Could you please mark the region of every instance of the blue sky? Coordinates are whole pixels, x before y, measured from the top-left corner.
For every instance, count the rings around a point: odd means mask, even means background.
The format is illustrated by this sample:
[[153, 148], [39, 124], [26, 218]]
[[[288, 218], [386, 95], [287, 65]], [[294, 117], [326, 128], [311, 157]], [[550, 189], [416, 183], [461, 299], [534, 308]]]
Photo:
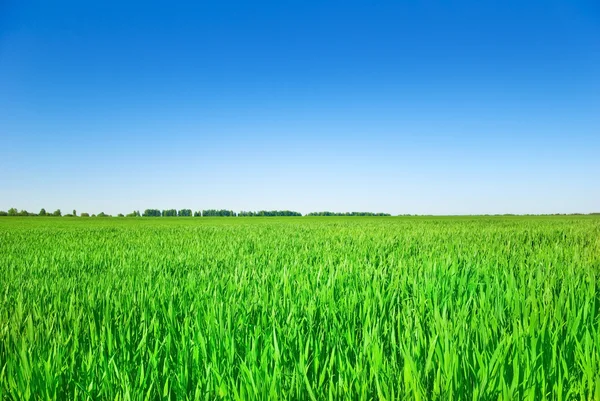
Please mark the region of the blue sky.
[[593, 1], [416, 1], [374, 2], [358, 1], [164, 2], [0, 1], [0, 210], [11, 208], [115, 213], [148, 208], [224, 208], [236, 210], [287, 209], [302, 211], [383, 211], [395, 214], [559, 213], [600, 211], [600, 3]]

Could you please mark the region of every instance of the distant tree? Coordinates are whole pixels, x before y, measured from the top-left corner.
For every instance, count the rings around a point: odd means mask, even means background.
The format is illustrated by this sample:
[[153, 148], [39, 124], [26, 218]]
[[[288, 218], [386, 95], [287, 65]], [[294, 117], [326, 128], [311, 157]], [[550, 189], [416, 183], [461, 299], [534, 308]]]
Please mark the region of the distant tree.
[[306, 215], [309, 216], [363, 216], [391, 216], [391, 214], [387, 213], [360, 212], [333, 212], [326, 211], [322, 212], [312, 212]]
[[109, 216], [104, 213], [105, 212], [101, 212], [96, 216], [99, 217], [107, 217]]
[[58, 209], [53, 212], [53, 216], [60, 217], [62, 214], [60, 209]]
[[181, 217], [191, 217], [192, 215], [192, 211], [189, 209], [183, 209], [178, 211], [178, 216]]
[[139, 211], [134, 211], [126, 215], [126, 217], [139, 217], [140, 215]]
[[75, 209], [74, 209], [72, 213], [72, 215], [76, 217], [77, 215], [77, 213]]
[[18, 214], [18, 212], [16, 208], [10, 208], [8, 211], [7, 215], [10, 216], [17, 216]]
[[161, 214], [160, 210], [156, 209], [146, 209], [143, 214], [144, 217], [160, 217], [161, 215]]
[[237, 215], [232, 211], [223, 209], [219, 210], [211, 209], [207, 209], [209, 210], [203, 210], [202, 212], [202, 216], [209, 217], [226, 217], [233, 216]]
[[47, 214], [45, 209], [43, 208], [42, 208], [39, 213], [39, 216], [46, 216]]
[[162, 216], [165, 217], [176, 217], [177, 215], [177, 211], [174, 209], [169, 209], [167, 210], [163, 210], [162, 212]]
[[202, 216], [202, 212], [200, 211], [195, 211], [193, 214], [194, 217], [200, 217]]
[[25, 210], [21, 210], [18, 214], [18, 216], [29, 216], [29, 213]]
[[96, 214], [92, 214], [91, 217], [96, 217]]
[[0, 211], [0, 216], [8, 216], [8, 213], [5, 211]]
[[80, 214], [82, 215], [79, 216], [84, 217], [90, 217], [89, 213], [84, 213], [86, 212]]
[[119, 212], [118, 217], [126, 217], [121, 213], [120, 214]]
[[298, 212], [287, 210], [272, 210], [270, 211], [262, 210], [257, 212], [247, 211], [242, 211], [238, 213], [238, 216], [243, 217], [250, 217], [254, 216], [265, 217], [279, 217], [298, 216], [302, 216], [302, 214]]

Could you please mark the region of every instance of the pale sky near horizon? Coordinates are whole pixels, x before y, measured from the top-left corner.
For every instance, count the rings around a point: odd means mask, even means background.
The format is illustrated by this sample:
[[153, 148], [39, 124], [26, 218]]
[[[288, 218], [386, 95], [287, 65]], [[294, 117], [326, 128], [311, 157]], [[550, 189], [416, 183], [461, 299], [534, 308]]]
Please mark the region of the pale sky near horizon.
[[149, 208], [261, 210], [284, 209], [300, 211], [368, 211], [401, 214], [587, 213], [600, 211], [600, 2], [589, 1], [432, 2], [295, 1], [166, 3], [160, 2], [0, 1], [0, 211], [13, 207], [38, 213], [39, 209], [117, 214]]

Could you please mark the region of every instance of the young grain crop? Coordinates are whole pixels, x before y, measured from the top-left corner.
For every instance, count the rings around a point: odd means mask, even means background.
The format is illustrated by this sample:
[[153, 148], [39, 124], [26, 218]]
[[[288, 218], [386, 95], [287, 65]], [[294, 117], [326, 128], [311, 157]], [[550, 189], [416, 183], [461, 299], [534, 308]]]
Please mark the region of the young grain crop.
[[520, 218], [303, 218], [210, 219], [161, 221], [151, 219], [89, 220], [1, 218], [0, 223], [0, 400], [179, 400], [246, 399], [525, 400], [600, 400], [600, 219], [588, 217]]

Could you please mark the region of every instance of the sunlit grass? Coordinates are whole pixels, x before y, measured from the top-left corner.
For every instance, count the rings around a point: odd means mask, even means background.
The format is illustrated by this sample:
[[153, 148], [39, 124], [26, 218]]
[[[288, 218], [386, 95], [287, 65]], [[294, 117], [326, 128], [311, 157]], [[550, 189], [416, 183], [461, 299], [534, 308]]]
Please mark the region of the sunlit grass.
[[54, 399], [75, 400], [315, 399], [498, 400], [600, 400], [600, 217], [532, 218], [299, 218], [173, 219], [86, 219], [0, 218], [0, 400]]

